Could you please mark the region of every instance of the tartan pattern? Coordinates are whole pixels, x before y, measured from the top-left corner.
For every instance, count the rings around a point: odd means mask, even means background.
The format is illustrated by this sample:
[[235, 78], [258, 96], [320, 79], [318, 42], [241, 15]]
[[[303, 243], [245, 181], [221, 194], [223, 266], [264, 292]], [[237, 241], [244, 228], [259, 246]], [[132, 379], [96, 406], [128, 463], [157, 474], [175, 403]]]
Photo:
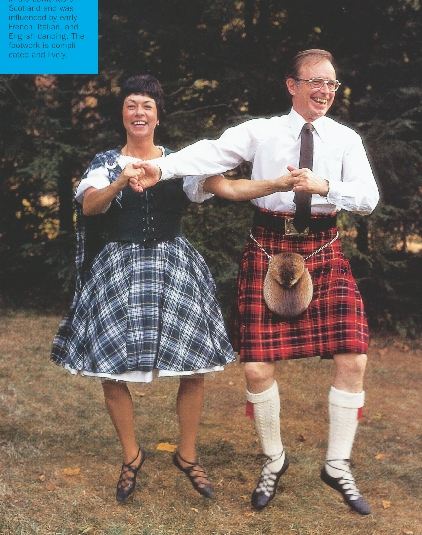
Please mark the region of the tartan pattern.
[[[268, 267], [268, 258], [249, 237], [241, 262], [237, 285], [235, 307], [232, 319], [233, 347], [239, 352], [241, 361], [275, 361], [317, 356], [328, 358], [340, 353], [366, 353], [369, 340], [368, 328], [362, 300], [353, 277], [349, 263], [343, 254], [339, 240], [307, 260], [305, 264], [311, 275], [314, 291], [312, 300], [307, 310], [296, 319], [282, 320], [268, 309], [263, 298], [263, 283]], [[252, 230], [254, 237], [271, 256], [283, 252], [294, 252], [306, 257], [334, 238], [337, 228], [304, 237], [287, 236], [274, 229], [255, 226]]]
[[148, 372], [154, 368], [175, 371], [191, 371], [214, 366], [222, 366], [235, 360], [233, 350], [228, 340], [221, 312], [215, 296], [215, 285], [210, 272], [203, 259], [187, 240], [179, 237], [171, 241], [164, 242], [153, 248], [145, 248], [136, 244], [109, 243], [95, 259], [80, 292], [76, 293], [71, 310], [61, 324], [53, 344], [52, 359], [57, 363], [75, 370], [117, 374], [137, 370]]
[[[159, 244], [153, 248], [145, 248], [139, 245], [111, 243], [99, 248], [99, 242], [91, 239], [87, 222], [100, 221], [101, 216], [83, 217], [80, 203], [75, 200], [77, 245], [76, 258], [77, 277], [75, 294], [69, 313], [62, 321], [53, 343], [51, 359], [58, 364], [75, 370], [117, 374], [133, 371], [149, 372], [154, 368], [172, 371], [192, 371], [215, 366], [222, 366], [236, 359], [227, 336], [221, 311], [216, 299], [215, 284], [204, 259], [185, 238], [179, 238]], [[108, 170], [110, 183], [116, 179], [122, 171], [117, 162], [119, 151], [114, 149], [95, 156], [82, 178], [86, 177], [90, 170], [103, 166]], [[120, 194], [114, 201], [120, 204]]]

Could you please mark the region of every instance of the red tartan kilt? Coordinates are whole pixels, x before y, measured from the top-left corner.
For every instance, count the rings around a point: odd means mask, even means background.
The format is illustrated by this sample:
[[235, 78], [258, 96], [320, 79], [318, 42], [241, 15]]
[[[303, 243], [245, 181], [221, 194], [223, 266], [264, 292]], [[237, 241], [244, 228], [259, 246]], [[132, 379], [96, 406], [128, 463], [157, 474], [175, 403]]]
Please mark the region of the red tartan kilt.
[[[366, 354], [369, 340], [368, 328], [362, 299], [353, 277], [350, 266], [342, 251], [340, 240], [336, 240], [332, 245], [308, 259], [305, 264], [309, 271], [313, 282], [313, 298], [307, 310], [295, 319], [283, 320], [267, 308], [263, 296], [263, 283], [268, 267], [268, 258], [258, 247], [250, 237], [240, 264], [232, 326], [233, 347], [240, 355], [241, 361], [275, 361], [317, 356], [330, 359], [334, 354], [349, 353]], [[283, 252], [294, 252], [306, 257], [333, 238], [337, 232], [336, 228], [308, 236], [304, 238], [285, 235], [275, 229], [255, 226], [252, 230], [254, 237], [271, 256]]]

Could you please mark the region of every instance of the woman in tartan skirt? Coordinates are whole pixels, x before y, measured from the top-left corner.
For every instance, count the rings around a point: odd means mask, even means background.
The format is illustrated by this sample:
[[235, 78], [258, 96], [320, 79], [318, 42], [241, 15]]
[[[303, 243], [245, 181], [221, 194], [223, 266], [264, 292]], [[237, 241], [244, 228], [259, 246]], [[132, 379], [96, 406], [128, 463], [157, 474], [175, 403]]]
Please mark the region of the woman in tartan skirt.
[[148, 74], [129, 78], [122, 88], [120, 99], [127, 142], [122, 149], [98, 153], [83, 176], [76, 193], [77, 227], [77, 286], [70, 312], [62, 322], [53, 343], [52, 360], [72, 373], [101, 378], [107, 408], [122, 445], [123, 462], [116, 495], [117, 501], [124, 501], [134, 490], [138, 471], [144, 462], [145, 454], [135, 438], [133, 402], [126, 382], [150, 382], [154, 376], [180, 376], [180, 384], [177, 399], [177, 409], [180, 432], [179, 446], [173, 458], [174, 464], [188, 476], [195, 489], [204, 496], [213, 498], [214, 490], [206, 474], [196, 459], [196, 439], [204, 400], [204, 373], [223, 370], [224, 365], [234, 361], [235, 357], [227, 337], [221, 312], [215, 296], [215, 284], [203, 258], [181, 234], [181, 215], [188, 198], [199, 203], [212, 196], [204, 184], [219, 184], [220, 195], [235, 200], [244, 200], [280, 190], [281, 180], [273, 180], [257, 185], [248, 180], [232, 182], [219, 175], [205, 179], [187, 177], [157, 185], [144, 193], [136, 184], [141, 172], [136, 166], [138, 161], [166, 156], [170, 151], [154, 144], [154, 131], [164, 113], [163, 91], [157, 80]]

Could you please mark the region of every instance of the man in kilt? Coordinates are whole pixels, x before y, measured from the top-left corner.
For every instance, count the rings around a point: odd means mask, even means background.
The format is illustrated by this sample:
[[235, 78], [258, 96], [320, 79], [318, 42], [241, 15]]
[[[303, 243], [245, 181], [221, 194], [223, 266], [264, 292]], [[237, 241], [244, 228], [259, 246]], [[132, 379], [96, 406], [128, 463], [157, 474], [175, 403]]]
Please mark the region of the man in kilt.
[[[364, 401], [363, 380], [367, 360], [368, 328], [362, 300], [338, 239], [336, 213], [341, 209], [360, 214], [370, 214], [378, 203], [379, 193], [361, 138], [356, 132], [326, 116], [340, 84], [337, 80], [332, 55], [324, 50], [314, 49], [301, 52], [294, 57], [286, 78], [286, 86], [292, 100], [292, 108], [289, 114], [268, 119], [254, 119], [229, 129], [216, 141], [202, 140], [164, 159], [141, 164], [146, 174], [140, 186], [147, 186], [157, 181], [185, 175], [212, 175], [234, 168], [243, 161], [253, 162], [251, 180], [271, 179], [290, 171], [290, 180], [286, 180], [286, 190], [251, 201], [255, 206], [254, 224], [240, 266], [233, 323], [234, 327], [233, 344], [245, 366], [247, 389], [247, 412], [254, 420], [266, 460], [262, 468], [257, 486], [252, 495], [252, 506], [257, 509], [265, 508], [275, 495], [278, 481], [289, 465], [280, 436], [280, 400], [275, 374], [276, 361], [316, 356], [333, 359], [336, 370], [328, 397], [329, 413], [329, 434], [326, 460], [321, 472], [322, 481], [340, 493], [351, 508], [363, 515], [372, 512], [357, 488], [350, 466], [350, 456]], [[301, 254], [312, 277], [313, 297], [308, 308], [296, 318], [282, 318], [268, 308], [263, 295], [263, 284], [268, 267], [268, 258], [283, 251]], [[301, 156], [306, 150], [301, 140], [303, 136], [311, 140], [311, 161], [304, 166]], [[300, 216], [301, 198], [310, 204], [311, 215]], [[218, 194], [218, 188], [211, 192]]]

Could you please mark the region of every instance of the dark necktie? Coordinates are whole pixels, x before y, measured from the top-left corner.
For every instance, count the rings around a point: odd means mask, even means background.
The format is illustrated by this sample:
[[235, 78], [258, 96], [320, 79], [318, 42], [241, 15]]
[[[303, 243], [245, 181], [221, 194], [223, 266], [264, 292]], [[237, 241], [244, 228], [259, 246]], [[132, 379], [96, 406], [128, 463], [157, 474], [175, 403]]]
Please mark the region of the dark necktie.
[[[296, 205], [296, 210], [293, 221], [294, 227], [298, 232], [302, 232], [309, 226], [311, 218], [311, 202], [312, 194], [304, 192], [300, 192], [295, 194], [294, 201]], [[299, 168], [307, 168], [312, 170], [313, 162], [313, 135], [312, 133], [313, 127], [311, 123], [305, 123], [301, 132], [301, 144], [300, 153]]]

